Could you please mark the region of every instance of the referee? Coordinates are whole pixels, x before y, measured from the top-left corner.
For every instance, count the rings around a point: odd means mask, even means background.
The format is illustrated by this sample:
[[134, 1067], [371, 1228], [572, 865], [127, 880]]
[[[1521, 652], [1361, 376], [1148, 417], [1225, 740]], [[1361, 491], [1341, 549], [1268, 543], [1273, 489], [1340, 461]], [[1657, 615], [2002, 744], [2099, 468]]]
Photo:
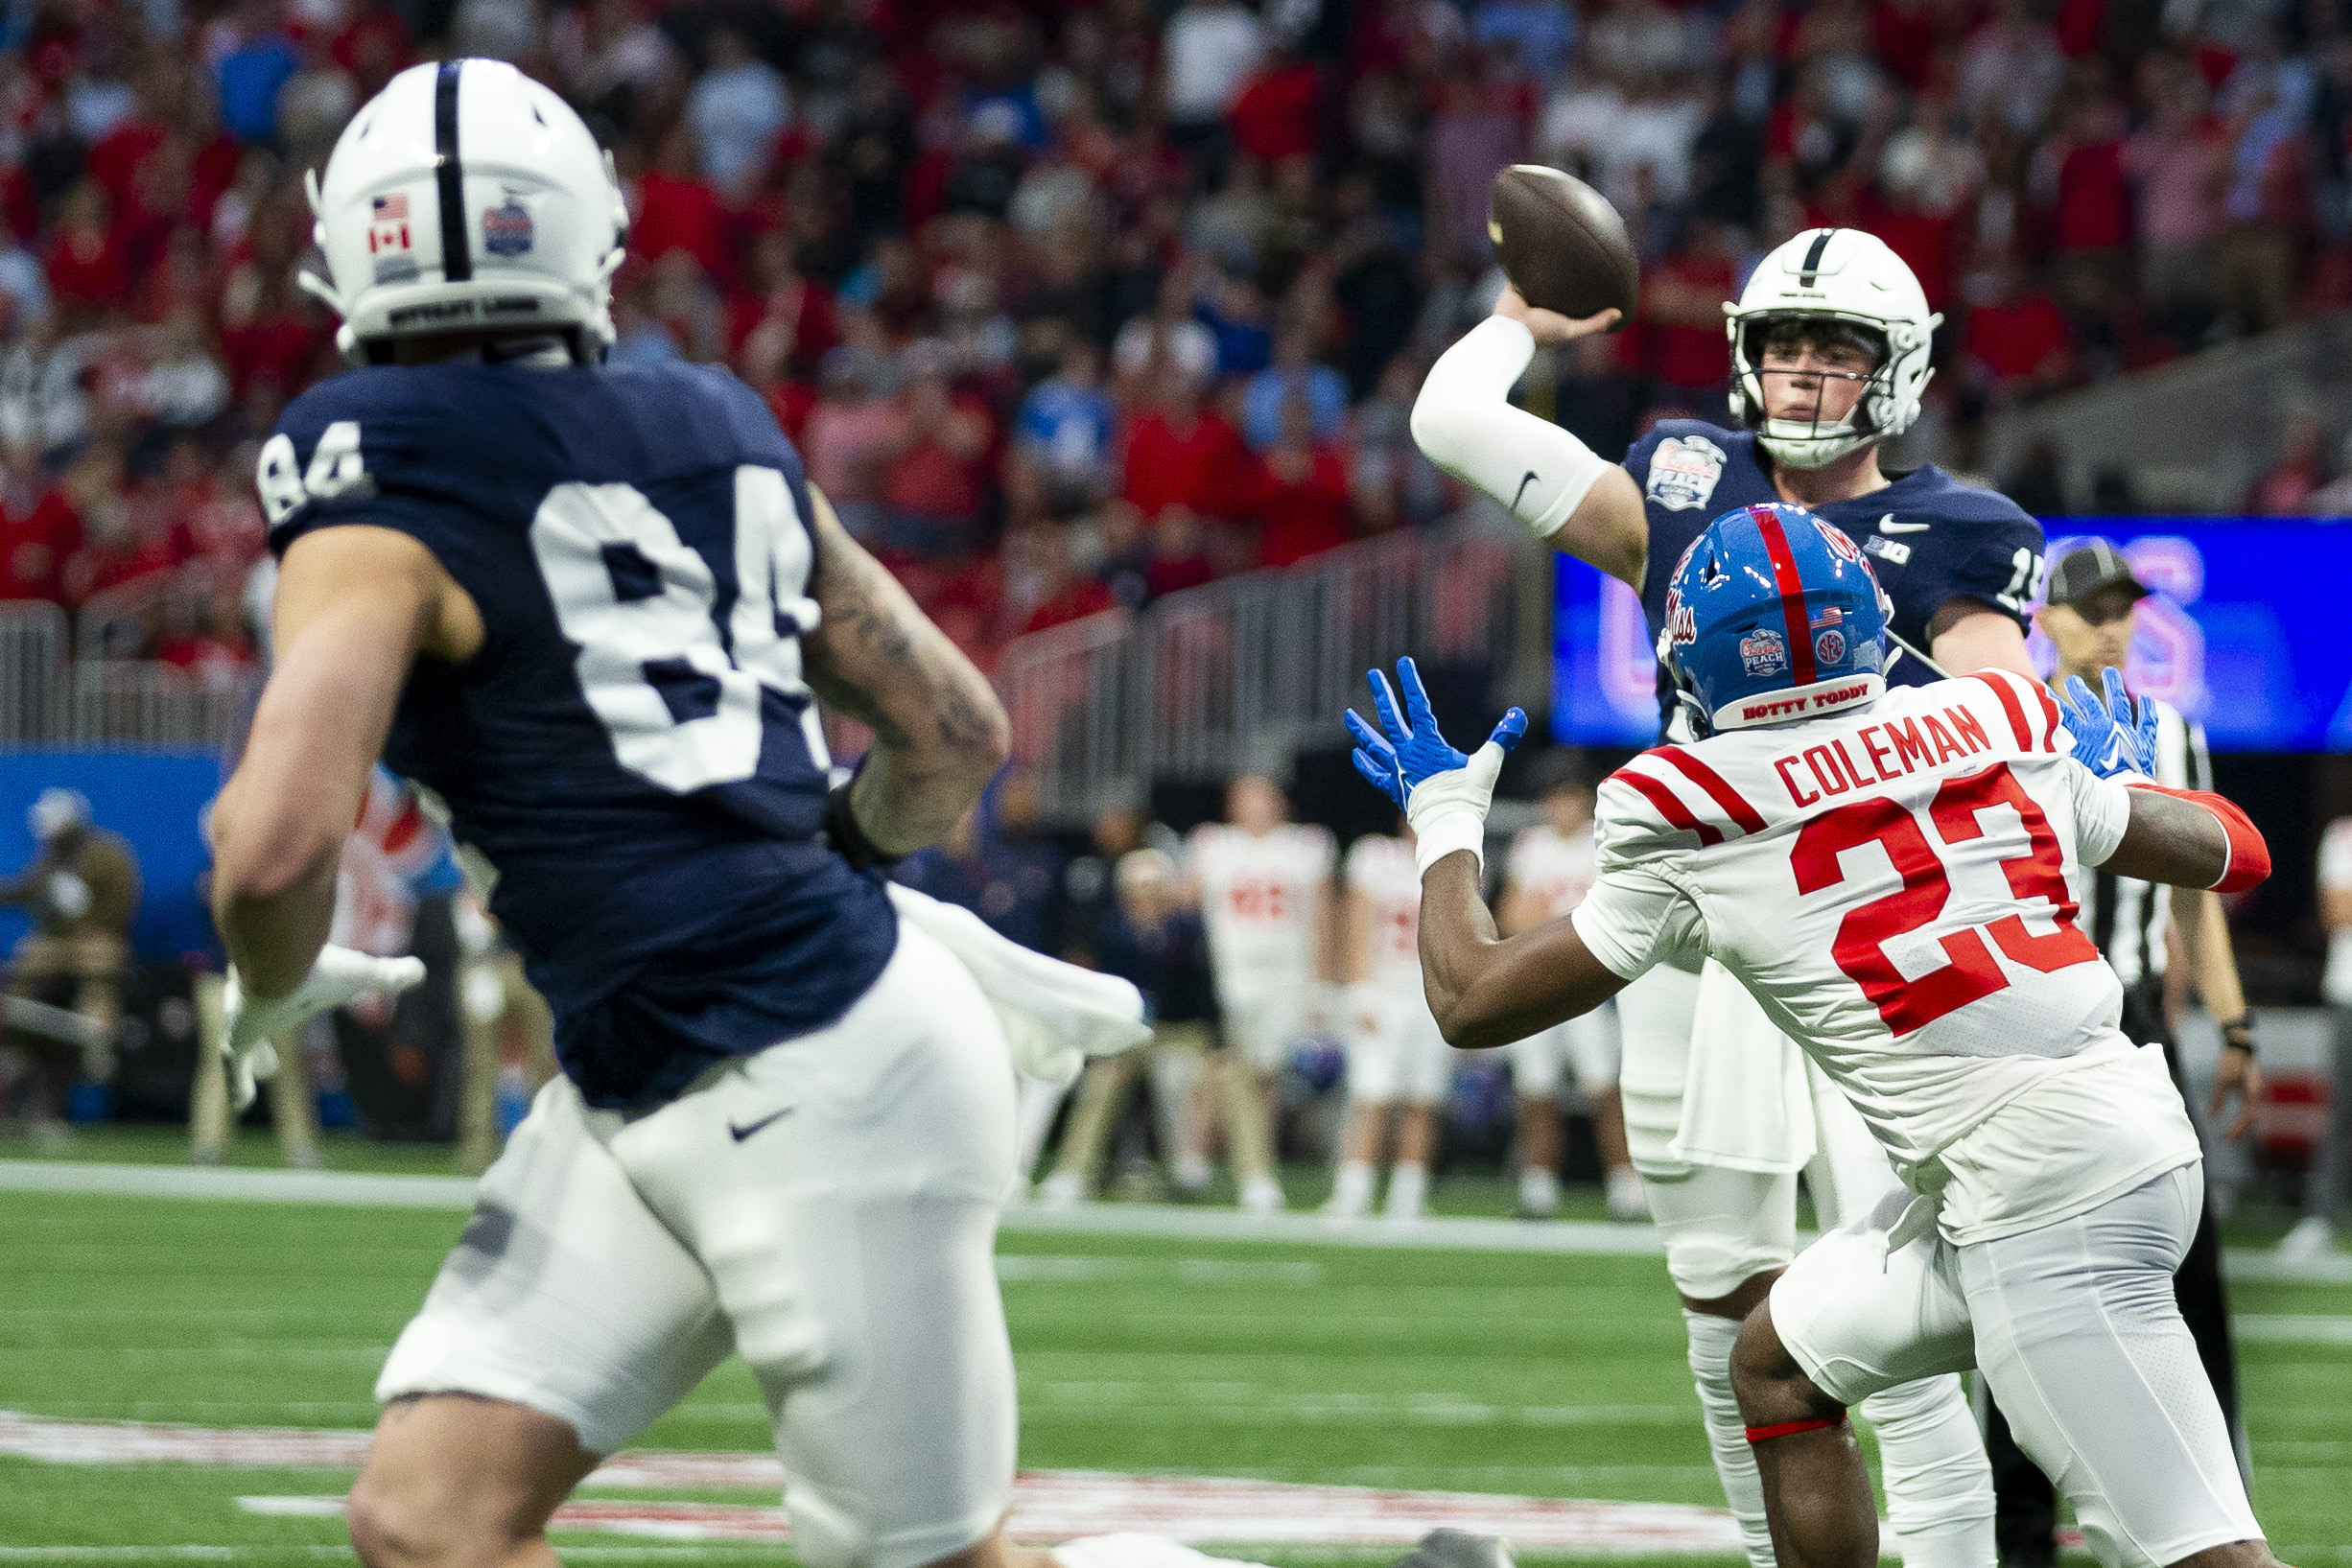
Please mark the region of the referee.
[[[2161, 1044], [2176, 1084], [2186, 1087], [2168, 1018], [2193, 987], [2221, 1024], [2223, 1041], [2209, 1114], [2218, 1117], [2233, 1095], [2241, 1104], [2224, 1135], [2236, 1139], [2250, 1128], [2262, 1083], [2254, 1061], [2253, 1035], [2219, 896], [2204, 890], [2172, 889], [2092, 870], [2074, 890], [2082, 908], [2079, 919], [2124, 984], [2121, 1029], [2136, 1042]], [[2111, 545], [2098, 541], [2062, 556], [2050, 573], [2046, 607], [2035, 614], [2038, 626], [2058, 651], [2054, 689], [2080, 675], [2096, 692], [2104, 667], [2125, 668], [2139, 602], [2149, 595]], [[2015, 1445], [2004, 1417], [1987, 1396], [1987, 1437], [1996, 1489], [1996, 1540], [2002, 1568], [2049, 1568], [2056, 1561], [2056, 1500], [2051, 1483]], [[2209, 1195], [2202, 1219], [2175, 1278], [2176, 1297], [2234, 1438], [2240, 1434], [2236, 1373], [2217, 1230]], [[2159, 701], [2156, 738], [2156, 783], [2175, 787], [2211, 789], [2210, 765], [2202, 729]]]

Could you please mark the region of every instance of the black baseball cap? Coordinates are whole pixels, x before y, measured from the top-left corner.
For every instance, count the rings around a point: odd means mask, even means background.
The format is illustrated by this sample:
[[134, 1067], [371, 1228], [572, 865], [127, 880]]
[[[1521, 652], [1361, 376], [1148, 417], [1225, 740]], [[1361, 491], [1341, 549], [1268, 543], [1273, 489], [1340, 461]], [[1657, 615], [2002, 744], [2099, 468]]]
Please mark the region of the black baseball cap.
[[2129, 588], [2132, 600], [2147, 597], [2150, 591], [2140, 584], [2120, 553], [2107, 541], [2100, 540], [2069, 551], [2053, 566], [2047, 582], [2047, 603], [2076, 607], [2103, 590], [2117, 587]]

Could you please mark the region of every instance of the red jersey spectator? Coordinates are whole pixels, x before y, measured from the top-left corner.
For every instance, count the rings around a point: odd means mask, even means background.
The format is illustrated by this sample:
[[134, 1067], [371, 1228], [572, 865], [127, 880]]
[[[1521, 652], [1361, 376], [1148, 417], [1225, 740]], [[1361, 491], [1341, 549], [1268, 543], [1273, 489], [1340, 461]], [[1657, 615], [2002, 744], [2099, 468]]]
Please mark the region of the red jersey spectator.
[[398, 10], [385, 0], [365, 0], [334, 38], [331, 50], [333, 60], [353, 77], [361, 100], [370, 98], [414, 57], [414, 46], [408, 28]]
[[790, 333], [781, 322], [770, 320], [760, 325], [750, 336], [738, 356], [738, 373], [745, 383], [762, 395], [787, 435], [797, 443], [805, 436], [808, 420], [820, 400], [814, 384], [789, 374]]
[[1934, 70], [1939, 35], [1939, 7], [1930, 0], [1874, 0], [1870, 11], [1870, 35], [1882, 63], [1917, 89], [1926, 86]]
[[63, 597], [69, 605], [78, 605], [94, 595], [180, 565], [192, 556], [195, 545], [183, 521], [141, 515], [124, 494], [121, 454], [104, 444], [91, 447], [68, 468], [56, 492], [78, 520], [83, 543], [65, 564], [62, 575]]
[[907, 385], [894, 405], [894, 425], [875, 455], [885, 474], [882, 498], [890, 515], [889, 539], [895, 548], [922, 557], [958, 553], [975, 546], [987, 497], [988, 456], [996, 438], [995, 421], [981, 399], [951, 388], [944, 346], [926, 341], [911, 348], [906, 357]]
[[638, 199], [628, 242], [634, 254], [647, 261], [657, 261], [673, 250], [684, 250], [694, 255], [709, 277], [725, 287], [736, 276], [734, 225], [717, 193], [701, 178], [693, 133], [682, 126], [673, 128], [663, 140], [657, 166], [646, 170], [638, 183]]
[[2070, 116], [2082, 130], [2083, 139], [2075, 141], [2063, 153], [2058, 175], [2052, 235], [2060, 250], [2122, 251], [2132, 240], [2130, 199], [2124, 167], [2123, 145], [2106, 105], [2088, 105]]
[[1647, 326], [1643, 345], [1649, 372], [1682, 395], [1719, 388], [1729, 381], [1729, 363], [1723, 305], [1734, 295], [1735, 269], [1729, 239], [1719, 223], [1694, 219], [1687, 246], [1647, 271], [1642, 280], [1641, 314]]
[[1076, 571], [1070, 563], [1066, 525], [1047, 524], [1030, 530], [1026, 552], [1035, 578], [1029, 591], [1034, 597], [1030, 608], [1012, 631], [1017, 636], [1046, 630], [1117, 608], [1117, 602], [1108, 587], [1094, 576]]
[[1973, 370], [2000, 395], [2011, 397], [2053, 389], [2071, 379], [2073, 337], [2062, 313], [2048, 292], [2027, 287], [2018, 264], [2006, 262], [1996, 276], [1993, 297], [1970, 308], [1962, 348]]
[[1350, 535], [1350, 463], [1345, 450], [1336, 443], [1315, 443], [1312, 412], [1304, 396], [1286, 399], [1281, 412], [1281, 439], [1254, 466], [1248, 509], [1259, 526], [1259, 564], [1270, 567], [1287, 566], [1348, 542]]
[[62, 602], [64, 565], [82, 546], [82, 519], [69, 501], [54, 487], [24, 512], [0, 511], [0, 599], [40, 598]]
[[1180, 375], [1164, 389], [1162, 404], [1134, 414], [1127, 423], [1122, 451], [1123, 496], [1148, 517], [1158, 517], [1165, 506], [1182, 506], [1206, 516], [1230, 517], [1235, 513], [1245, 468], [1245, 452], [1238, 433], [1218, 411], [1202, 407], [1198, 387]]
[[1183, 504], [1170, 504], [1158, 512], [1151, 528], [1151, 560], [1144, 573], [1147, 590], [1152, 597], [1206, 584], [1218, 575], [1200, 515]]
[[762, 233], [752, 247], [749, 287], [728, 300], [727, 340], [730, 353], [740, 355], [752, 332], [764, 323], [776, 323], [784, 335], [787, 364], [802, 371], [813, 369], [837, 341], [832, 296], [824, 288], [805, 278], [792, 262], [792, 235], [779, 228]]
[[274, 385], [288, 398], [307, 384], [324, 335], [321, 323], [295, 294], [289, 280], [282, 275], [261, 286], [261, 298], [248, 310], [233, 313], [221, 333], [221, 351], [236, 397], [242, 401], [261, 384]]
[[124, 238], [112, 221], [112, 204], [104, 187], [94, 179], [83, 179], [69, 192], [61, 205], [57, 231], [48, 250], [46, 269], [49, 285], [59, 306], [88, 314], [126, 301], [132, 281], [130, 260]]
[[1315, 65], [1284, 52], [1271, 60], [1244, 85], [1230, 113], [1235, 149], [1271, 166], [1293, 157], [1311, 156], [1315, 151], [1316, 111], [1321, 81]]
[[229, 686], [259, 669], [259, 662], [236, 589], [222, 586], [205, 597], [201, 624], [164, 641], [156, 656], [164, 663], [179, 668], [200, 684], [210, 686]]

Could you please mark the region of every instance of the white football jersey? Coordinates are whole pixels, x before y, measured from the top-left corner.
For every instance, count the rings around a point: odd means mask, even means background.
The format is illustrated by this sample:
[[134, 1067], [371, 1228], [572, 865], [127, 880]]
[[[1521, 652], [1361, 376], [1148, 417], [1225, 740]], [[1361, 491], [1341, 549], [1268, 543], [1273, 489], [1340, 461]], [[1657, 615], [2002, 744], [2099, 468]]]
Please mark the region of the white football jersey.
[[1539, 823], [1520, 831], [1513, 840], [1507, 862], [1506, 877], [1514, 886], [1541, 901], [1547, 919], [1569, 914], [1584, 899], [1598, 876], [1598, 853], [1594, 831], [1589, 824], [1572, 835], [1562, 835], [1547, 823]]
[[1381, 987], [1420, 998], [1423, 994], [1423, 971], [1417, 944], [1422, 884], [1411, 847], [1401, 838], [1367, 834], [1352, 843], [1342, 873], [1348, 889], [1364, 894], [1370, 905], [1370, 978]]
[[1318, 894], [1328, 885], [1336, 855], [1329, 831], [1313, 825], [1285, 824], [1263, 835], [1252, 835], [1228, 825], [1209, 824], [1196, 829], [1189, 840], [1190, 864], [1199, 885], [1203, 917], [1218, 985], [1308, 982], [1315, 970], [1313, 911]]
[[1846, 1093], [1915, 1190], [1944, 1193], [1942, 1229], [1958, 1244], [2054, 1222], [2198, 1157], [2195, 1136], [2156, 1051], [2136, 1047], [2117, 1030], [2122, 988], [2076, 920], [2069, 875], [2110, 856], [2129, 823], [2128, 792], [2076, 763], [2058, 708], [2036, 682], [1987, 670], [1922, 688], [1895, 688], [1866, 709], [1791, 725], [1730, 731], [1686, 746], [1664, 745], [1633, 760], [1598, 791], [1601, 878], [1572, 918], [1588, 948], [1614, 972], [1629, 978], [1674, 955], [1717, 957]]

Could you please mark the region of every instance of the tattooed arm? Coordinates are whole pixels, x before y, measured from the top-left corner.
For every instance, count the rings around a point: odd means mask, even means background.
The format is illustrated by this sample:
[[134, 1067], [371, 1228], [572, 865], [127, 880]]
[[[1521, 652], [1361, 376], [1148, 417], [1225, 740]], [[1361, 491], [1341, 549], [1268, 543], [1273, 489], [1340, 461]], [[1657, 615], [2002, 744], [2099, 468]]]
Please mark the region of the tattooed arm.
[[962, 818], [1010, 754], [1010, 724], [986, 677], [925, 617], [902, 587], [846, 533], [825, 498], [811, 486], [815, 544], [812, 588], [823, 616], [818, 629], [804, 639], [808, 681], [827, 705], [872, 727], [876, 736], [848, 803], [858, 825], [877, 849], [895, 856], [938, 841]]

